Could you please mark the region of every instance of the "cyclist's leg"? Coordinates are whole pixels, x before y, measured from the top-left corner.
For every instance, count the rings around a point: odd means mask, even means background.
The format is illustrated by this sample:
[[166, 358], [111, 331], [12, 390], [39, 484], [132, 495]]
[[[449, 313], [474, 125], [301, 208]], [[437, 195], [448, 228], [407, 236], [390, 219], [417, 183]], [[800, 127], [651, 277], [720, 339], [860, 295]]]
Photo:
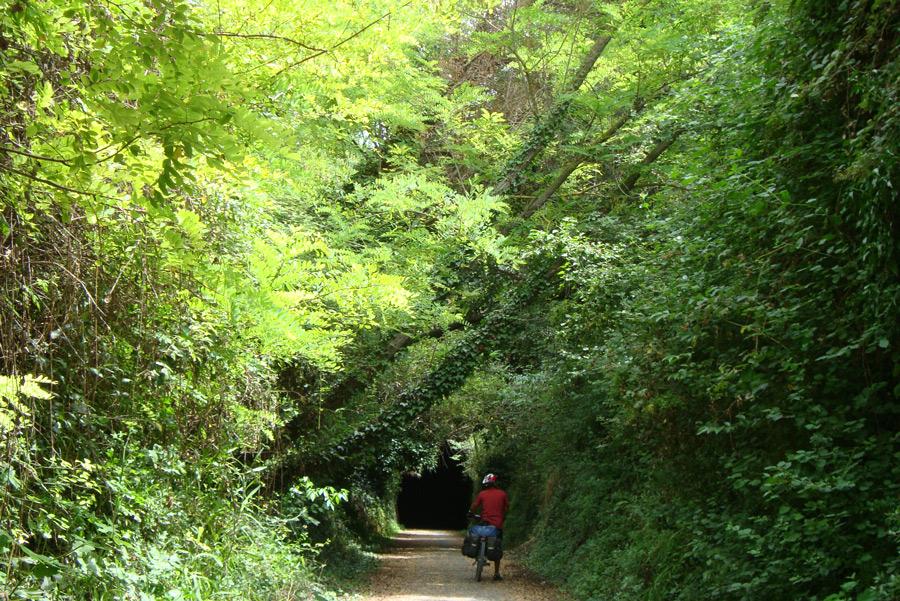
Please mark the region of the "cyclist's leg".
[[[494, 580], [501, 580], [500, 571], [500, 559], [494, 561]], [[497, 529], [497, 540], [502, 542], [502, 529]]]

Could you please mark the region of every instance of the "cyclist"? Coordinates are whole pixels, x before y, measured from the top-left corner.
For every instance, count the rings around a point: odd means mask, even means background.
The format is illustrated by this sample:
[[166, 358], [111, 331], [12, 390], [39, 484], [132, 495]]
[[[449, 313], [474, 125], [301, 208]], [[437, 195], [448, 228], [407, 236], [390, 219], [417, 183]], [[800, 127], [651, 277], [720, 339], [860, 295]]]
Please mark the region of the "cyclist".
[[[497, 538], [502, 540], [502, 531], [505, 515], [509, 507], [509, 501], [507, 493], [498, 487], [497, 476], [489, 472], [482, 480], [483, 489], [479, 493], [472, 504], [470, 510], [475, 513], [480, 513], [482, 521], [495, 527], [498, 531]], [[502, 580], [500, 573], [500, 560], [495, 560], [494, 565], [495, 570], [493, 580]], [[480, 506], [480, 512], [476, 511]]]

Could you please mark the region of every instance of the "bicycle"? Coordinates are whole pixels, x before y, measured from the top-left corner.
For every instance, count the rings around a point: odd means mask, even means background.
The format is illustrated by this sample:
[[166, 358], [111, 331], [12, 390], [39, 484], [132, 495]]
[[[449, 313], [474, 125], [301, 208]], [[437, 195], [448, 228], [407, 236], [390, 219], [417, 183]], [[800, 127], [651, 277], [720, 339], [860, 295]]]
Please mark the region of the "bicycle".
[[[477, 554], [475, 557], [475, 581], [480, 582], [482, 578], [483, 568], [489, 561], [486, 554], [489, 535], [478, 534], [478, 549]], [[478, 526], [488, 526], [491, 528], [495, 528], [492, 526], [486, 525], [481, 522], [481, 516], [478, 514], [469, 513], [469, 518], [474, 521], [479, 522]], [[473, 529], [470, 527], [469, 532]]]

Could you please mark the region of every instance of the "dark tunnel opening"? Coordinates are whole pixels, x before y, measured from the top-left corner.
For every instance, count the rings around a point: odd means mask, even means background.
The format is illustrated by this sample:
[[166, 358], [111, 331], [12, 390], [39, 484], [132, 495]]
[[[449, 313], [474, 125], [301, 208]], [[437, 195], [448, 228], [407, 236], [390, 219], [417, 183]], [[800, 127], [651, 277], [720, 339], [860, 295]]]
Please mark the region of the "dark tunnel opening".
[[445, 448], [440, 455], [436, 468], [420, 475], [408, 474], [403, 476], [397, 507], [398, 520], [404, 527], [413, 528], [453, 530], [466, 528], [467, 522], [466, 516], [472, 497], [472, 482], [465, 474], [461, 464], [453, 458], [449, 450]]

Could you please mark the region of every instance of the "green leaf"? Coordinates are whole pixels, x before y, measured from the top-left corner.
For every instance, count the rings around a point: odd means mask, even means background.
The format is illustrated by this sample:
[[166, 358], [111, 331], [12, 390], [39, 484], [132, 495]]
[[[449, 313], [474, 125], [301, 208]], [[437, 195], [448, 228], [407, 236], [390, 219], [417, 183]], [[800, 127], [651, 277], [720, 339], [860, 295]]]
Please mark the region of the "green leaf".
[[14, 71], [22, 72], [34, 75], [42, 75], [42, 72], [38, 65], [29, 61], [13, 60], [6, 65], [7, 68]]

